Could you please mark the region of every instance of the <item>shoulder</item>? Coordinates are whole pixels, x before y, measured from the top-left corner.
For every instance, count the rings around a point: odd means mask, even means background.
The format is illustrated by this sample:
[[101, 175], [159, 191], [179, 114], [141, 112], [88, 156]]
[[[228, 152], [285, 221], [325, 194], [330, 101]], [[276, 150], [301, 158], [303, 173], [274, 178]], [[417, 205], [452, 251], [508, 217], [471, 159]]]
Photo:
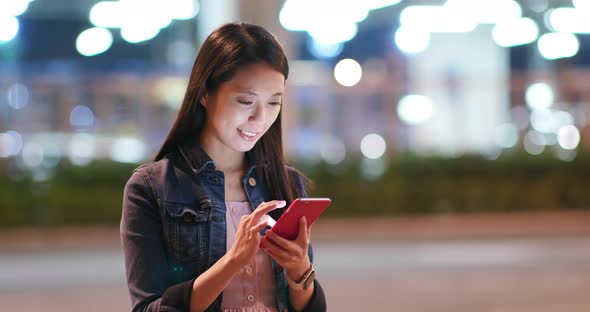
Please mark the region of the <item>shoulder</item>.
[[140, 165], [133, 170], [134, 175], [136, 173], [145, 178], [152, 178], [156, 177], [165, 176], [166, 172], [177, 170], [180, 164], [178, 154], [173, 152], [166, 155], [162, 158], [156, 161], [151, 161]]
[[154, 171], [158, 168], [157, 162], [152, 161], [140, 165], [133, 170], [125, 186], [125, 197], [138, 193], [146, 194], [148, 193], [152, 193], [152, 188], [151, 186], [152, 182], [150, 176], [152, 176]]
[[288, 175], [290, 179], [292, 179], [296, 181], [304, 180], [305, 178], [304, 174], [299, 170], [293, 166], [287, 164], [286, 166], [286, 170]]
[[156, 161], [151, 161], [140, 165], [133, 170], [129, 179], [127, 182], [127, 187], [132, 186], [136, 188], [140, 187], [154, 193], [155, 189], [158, 189], [159, 185], [166, 183], [165, 180], [174, 172], [178, 171], [180, 166], [177, 155], [174, 153], [170, 153], [161, 159]]
[[300, 194], [305, 194], [306, 192], [305, 193], [306, 186], [310, 186], [312, 184], [310, 179], [305, 176], [300, 170], [293, 166], [287, 164], [286, 167], [287, 173], [291, 181], [295, 181], [296, 184], [298, 188]]

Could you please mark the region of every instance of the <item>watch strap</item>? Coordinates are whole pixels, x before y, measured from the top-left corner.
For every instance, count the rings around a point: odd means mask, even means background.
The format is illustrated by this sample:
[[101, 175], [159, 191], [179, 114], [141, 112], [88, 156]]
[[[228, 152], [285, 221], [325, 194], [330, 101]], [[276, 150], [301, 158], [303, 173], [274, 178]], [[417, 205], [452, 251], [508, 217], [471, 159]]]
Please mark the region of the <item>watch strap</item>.
[[310, 267], [302, 276], [298, 281], [291, 280], [290, 278], [287, 278], [290, 286], [295, 289], [304, 290], [306, 290], [310, 286], [313, 281], [315, 277], [315, 270], [312, 264]]

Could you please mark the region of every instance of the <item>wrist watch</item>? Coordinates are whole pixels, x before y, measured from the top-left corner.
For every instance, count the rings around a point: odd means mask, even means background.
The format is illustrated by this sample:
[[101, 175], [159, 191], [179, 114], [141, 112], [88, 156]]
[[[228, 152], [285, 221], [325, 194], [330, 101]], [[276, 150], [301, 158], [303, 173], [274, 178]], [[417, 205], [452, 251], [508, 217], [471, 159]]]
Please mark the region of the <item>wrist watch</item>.
[[315, 270], [311, 264], [309, 268], [298, 281], [291, 280], [291, 279], [287, 277], [289, 286], [294, 289], [299, 290], [304, 290], [308, 289], [313, 282], [315, 278]]

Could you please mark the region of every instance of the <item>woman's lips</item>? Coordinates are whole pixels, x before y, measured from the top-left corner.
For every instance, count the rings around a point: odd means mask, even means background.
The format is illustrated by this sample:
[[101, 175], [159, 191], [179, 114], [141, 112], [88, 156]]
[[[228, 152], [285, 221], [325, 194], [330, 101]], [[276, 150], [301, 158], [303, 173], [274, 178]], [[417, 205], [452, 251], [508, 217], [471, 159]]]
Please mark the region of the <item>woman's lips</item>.
[[238, 131], [241, 137], [248, 141], [254, 141], [257, 137], [259, 133], [260, 132], [252, 132], [240, 129], [238, 129]]

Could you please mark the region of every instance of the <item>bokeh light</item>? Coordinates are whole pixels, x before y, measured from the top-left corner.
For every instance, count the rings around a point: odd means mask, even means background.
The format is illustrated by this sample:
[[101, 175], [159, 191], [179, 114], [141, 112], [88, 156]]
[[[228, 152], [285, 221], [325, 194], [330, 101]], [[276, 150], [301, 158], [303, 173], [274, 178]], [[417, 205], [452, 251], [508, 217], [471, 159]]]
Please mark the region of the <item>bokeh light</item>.
[[565, 33], [575, 33], [584, 34], [590, 33], [590, 24], [587, 22], [590, 15], [589, 12], [583, 12], [585, 10], [566, 7], [561, 8], [557, 8], [552, 10], [548, 13], [548, 20], [549, 24], [553, 30], [558, 32]]
[[518, 130], [515, 124], [509, 123], [505, 123], [498, 126], [495, 131], [494, 139], [494, 143], [498, 146], [504, 148], [512, 148], [517, 144], [518, 140]]
[[542, 109], [533, 111], [530, 117], [531, 126], [536, 130], [540, 132], [547, 133], [552, 133], [556, 134], [561, 127], [574, 124], [574, 119], [572, 115], [568, 112], [555, 110]]
[[361, 80], [362, 76], [362, 70], [361, 66], [358, 62], [353, 59], [343, 59], [337, 63], [334, 69], [334, 76], [337, 82], [343, 86], [350, 87], [355, 85]]
[[126, 42], [131, 43], [138, 43], [150, 40], [157, 36], [160, 32], [160, 28], [152, 24], [143, 24], [136, 22], [131, 22], [121, 27], [121, 36]]
[[41, 164], [44, 168], [49, 169], [56, 167], [58, 165], [61, 158], [63, 156], [59, 146], [56, 142], [56, 139], [51, 141], [46, 141], [42, 142], [43, 154], [43, 159]]
[[39, 143], [35, 142], [27, 142], [24, 146], [22, 152], [22, 156], [24, 163], [27, 168], [34, 168], [40, 166], [43, 161], [44, 156], [44, 152], [42, 147]]
[[82, 105], [78, 105], [72, 109], [71, 113], [69, 118], [71, 127], [75, 130], [87, 130], [93, 128], [95, 120], [94, 114], [90, 108], [86, 106]]
[[370, 11], [397, 4], [400, 0], [347, 1], [342, 3], [331, 0], [290, 0], [285, 2], [279, 13], [279, 21], [282, 27], [288, 30], [295, 31], [305, 31], [318, 42], [324, 44], [332, 44], [345, 42], [350, 40], [356, 36], [358, 31], [358, 24], [367, 18]]
[[29, 4], [32, 0], [2, 0], [4, 1], [0, 1], [0, 14], [10, 15], [15, 17], [20, 15], [27, 11]]
[[552, 106], [554, 99], [554, 93], [552, 87], [548, 84], [543, 82], [539, 82], [530, 85], [526, 90], [525, 95], [525, 99], [527, 104], [530, 108], [534, 110], [541, 109], [546, 109]]
[[0, 157], [6, 158], [18, 155], [21, 151], [23, 147], [23, 139], [20, 133], [12, 130], [4, 133], [0, 133]]
[[583, 12], [588, 13], [590, 12], [590, 1], [586, 0], [572, 0], [573, 5], [578, 9]]
[[8, 89], [7, 96], [8, 104], [12, 109], [18, 110], [24, 108], [29, 102], [31, 98], [31, 93], [29, 89], [24, 85], [19, 83], [15, 83]]
[[537, 39], [539, 35], [539, 29], [535, 21], [530, 18], [521, 18], [513, 20], [509, 20], [495, 25], [492, 30], [492, 36], [494, 40], [499, 46], [508, 47], [531, 43]]
[[76, 39], [76, 48], [78, 52], [82, 55], [87, 56], [92, 56], [100, 54], [108, 50], [111, 46], [113, 42], [113, 37], [110, 31], [104, 28], [96, 27], [82, 31]]
[[430, 33], [421, 29], [415, 28], [405, 27], [401, 27], [395, 32], [394, 39], [397, 46], [401, 51], [406, 53], [411, 54], [419, 53], [425, 51], [430, 43], [431, 37]]
[[513, 0], [495, 0], [491, 1], [471, 0], [448, 0], [443, 6], [448, 10], [452, 10], [455, 12], [468, 12], [478, 24], [493, 24], [516, 20], [522, 16], [522, 9], [519, 3]]
[[97, 27], [108, 28], [119, 28], [123, 26], [126, 13], [125, 8], [123, 3], [119, 1], [101, 1], [94, 4], [90, 10], [89, 15], [89, 19], [92, 24]]
[[129, 137], [122, 138], [118, 138], [113, 141], [110, 151], [110, 158], [115, 161], [123, 163], [137, 163], [145, 159], [146, 155], [146, 149], [144, 143], [138, 139]]
[[534, 155], [539, 155], [544, 151], [545, 147], [545, 141], [544, 137], [541, 133], [534, 131], [530, 131], [524, 136], [523, 143], [524, 148], [529, 154]]
[[310, 37], [307, 41], [307, 47], [311, 54], [315, 57], [319, 59], [325, 59], [337, 57], [343, 50], [344, 46], [344, 43], [322, 44]]
[[464, 10], [454, 8], [446, 6], [438, 6], [416, 5], [404, 8], [400, 14], [400, 24], [404, 27], [408, 27], [411, 29], [419, 29], [423, 31], [434, 33], [464, 33], [472, 31], [478, 25], [474, 15], [465, 14]]
[[308, 34], [316, 41], [321, 44], [329, 45], [332, 44], [342, 43], [350, 40], [356, 36], [358, 32], [358, 27], [356, 23], [352, 22], [337, 22], [333, 23], [323, 23], [315, 25], [308, 30]]
[[[13, 16], [4, 14], [4, 12], [0, 12], [0, 42], [5, 42], [13, 40], [17, 36], [19, 29], [19, 22], [17, 18]], [[2, 2], [8, 2], [7, 0]]]
[[407, 124], [412, 125], [417, 125], [422, 124], [426, 122], [431, 119], [434, 113], [433, 103], [428, 97], [421, 95], [405, 95], [399, 102], [397, 109], [398, 115], [401, 120]]
[[68, 157], [71, 162], [75, 165], [80, 166], [85, 166], [91, 163], [94, 158], [96, 151], [96, 140], [94, 135], [83, 133], [79, 133], [73, 135], [70, 140]]
[[577, 148], [580, 142], [581, 138], [579, 130], [575, 126], [571, 125], [561, 127], [558, 131], [557, 137], [559, 145], [563, 148], [567, 150], [571, 150]]
[[572, 57], [578, 53], [580, 45], [578, 38], [574, 35], [570, 33], [546, 33], [539, 38], [537, 42], [539, 51], [544, 58], [551, 60], [555, 59]]
[[371, 159], [375, 159], [379, 158], [383, 156], [386, 150], [386, 143], [382, 136], [375, 134], [367, 134], [361, 141], [360, 148], [362, 154], [366, 157]]
[[191, 0], [173, 0], [171, 1], [167, 0], [163, 2], [163, 7], [169, 10], [168, 14], [170, 15], [172, 19], [182, 20], [186, 20], [194, 18], [198, 14], [200, 10], [200, 5], [199, 1]]

